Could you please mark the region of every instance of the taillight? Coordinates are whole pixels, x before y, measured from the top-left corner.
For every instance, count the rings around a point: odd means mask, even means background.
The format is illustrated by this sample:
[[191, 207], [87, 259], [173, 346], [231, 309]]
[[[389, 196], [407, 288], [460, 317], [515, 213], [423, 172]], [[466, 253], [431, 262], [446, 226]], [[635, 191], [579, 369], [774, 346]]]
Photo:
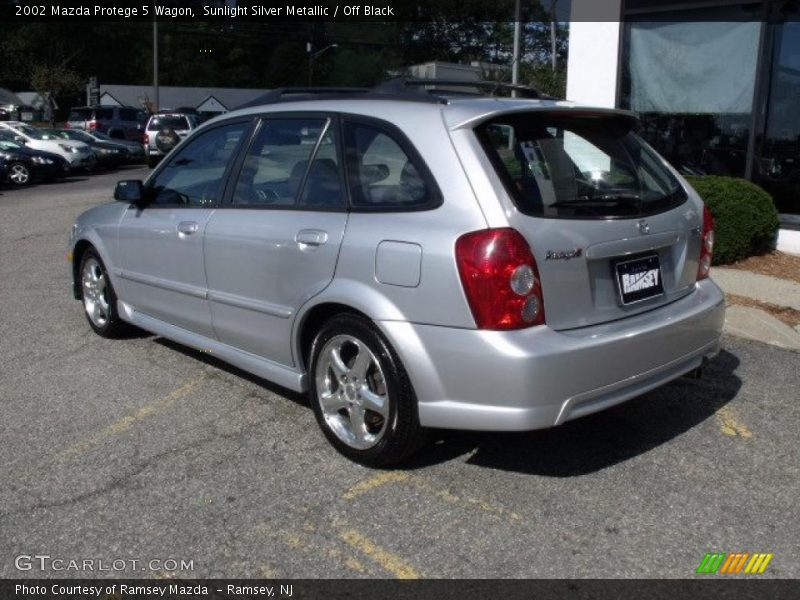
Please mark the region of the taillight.
[[528, 244], [519, 232], [511, 228], [481, 230], [463, 235], [456, 242], [456, 260], [462, 284], [474, 318], [479, 328], [494, 330], [512, 330], [543, 324], [545, 319], [541, 283], [536, 263]]
[[710, 272], [713, 254], [714, 238], [714, 227], [713, 216], [707, 206], [704, 206], [703, 215], [703, 223], [699, 263], [697, 278], [698, 281], [708, 277]]
[[65, 123], [65, 128], [67, 129], [71, 129], [71, 124], [68, 122]]
[[88, 122], [88, 129], [92, 130], [96, 130], [98, 126], [97, 122], [94, 120]]
[[149, 143], [149, 137], [147, 133], [143, 133], [142, 136], [142, 142], [144, 145], [148, 145]]

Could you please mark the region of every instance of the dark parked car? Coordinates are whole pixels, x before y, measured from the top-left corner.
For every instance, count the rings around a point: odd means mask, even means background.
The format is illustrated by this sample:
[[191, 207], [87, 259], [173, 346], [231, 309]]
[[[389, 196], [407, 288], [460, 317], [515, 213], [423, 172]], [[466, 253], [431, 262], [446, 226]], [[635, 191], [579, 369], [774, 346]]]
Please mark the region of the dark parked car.
[[88, 135], [96, 139], [101, 142], [112, 142], [120, 145], [124, 147], [128, 150], [128, 159], [132, 162], [144, 162], [146, 157], [144, 145], [140, 140], [134, 141], [132, 140], [114, 139], [103, 133], [97, 131], [65, 130], [84, 135]]
[[61, 138], [70, 140], [83, 142], [90, 146], [97, 159], [97, 168], [104, 169], [115, 168], [122, 164], [129, 162], [129, 154], [127, 149], [122, 145], [112, 141], [108, 142], [103, 142], [98, 140], [84, 131], [65, 129], [49, 129], [44, 131], [46, 136], [51, 136], [55, 139]]
[[13, 141], [0, 138], [0, 162], [4, 163], [6, 169], [0, 168], [0, 178], [16, 186], [24, 186], [35, 180], [50, 181], [66, 175], [69, 171], [69, 167], [65, 159], [55, 154], [29, 149]]
[[99, 106], [95, 107], [76, 107], [72, 109], [68, 118], [67, 128], [102, 132], [115, 139], [127, 139], [140, 141], [148, 115], [145, 111], [132, 107]]

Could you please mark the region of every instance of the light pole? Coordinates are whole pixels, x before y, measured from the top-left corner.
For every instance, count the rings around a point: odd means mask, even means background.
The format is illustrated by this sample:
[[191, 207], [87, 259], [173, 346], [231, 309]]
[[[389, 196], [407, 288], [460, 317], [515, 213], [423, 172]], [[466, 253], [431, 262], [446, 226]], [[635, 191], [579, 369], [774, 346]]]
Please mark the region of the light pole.
[[550, 21], [551, 44], [551, 61], [552, 71], [555, 72], [557, 68], [557, 20], [555, 8], [558, 0], [553, 0], [551, 4], [550, 11], [551, 23]]
[[158, 112], [160, 103], [159, 94], [158, 67], [158, 32], [157, 21], [154, 15], [153, 26], [153, 77], [154, 99], [154, 107], [153, 105], [154, 112]]
[[312, 52], [313, 48], [311, 42], [307, 42], [307, 46], [306, 47], [309, 59], [308, 60], [308, 84], [310, 88], [312, 86], [313, 72], [313, 62], [326, 51], [333, 48], [337, 48], [338, 44], [334, 43], [329, 45], [322, 49], [316, 52]]
[[[514, 28], [513, 49], [512, 72], [512, 84], [517, 85], [519, 81], [520, 44], [521, 42], [521, 4], [520, 0], [516, 0], [515, 9], [515, 21]], [[516, 90], [512, 90], [512, 96], [515, 97], [517, 96]]]

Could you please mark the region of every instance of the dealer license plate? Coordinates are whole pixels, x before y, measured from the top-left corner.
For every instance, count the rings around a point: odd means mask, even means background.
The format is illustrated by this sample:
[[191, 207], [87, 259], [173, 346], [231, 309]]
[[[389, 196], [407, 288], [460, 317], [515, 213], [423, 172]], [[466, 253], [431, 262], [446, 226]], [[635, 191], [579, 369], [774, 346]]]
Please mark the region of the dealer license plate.
[[631, 304], [657, 296], [662, 295], [664, 291], [658, 255], [655, 254], [617, 262], [615, 266], [616, 277], [622, 305]]

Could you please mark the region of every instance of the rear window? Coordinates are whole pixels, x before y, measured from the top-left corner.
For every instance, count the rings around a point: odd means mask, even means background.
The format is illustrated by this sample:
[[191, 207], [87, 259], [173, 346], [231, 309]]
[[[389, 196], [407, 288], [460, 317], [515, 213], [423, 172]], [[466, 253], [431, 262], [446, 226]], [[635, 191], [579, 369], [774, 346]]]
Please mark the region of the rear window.
[[187, 118], [182, 116], [172, 116], [167, 115], [163, 116], [153, 116], [148, 125], [148, 131], [154, 131], [164, 129], [184, 130], [189, 129], [189, 122]]
[[76, 121], [91, 120], [93, 111], [87, 108], [80, 108], [78, 109], [72, 109], [68, 118], [69, 121]]
[[530, 216], [560, 218], [628, 218], [663, 212], [683, 203], [687, 199], [684, 190], [659, 157], [632, 131], [633, 120], [626, 117], [557, 117], [529, 113], [505, 116], [481, 125], [476, 132], [484, 148], [520, 211]]

